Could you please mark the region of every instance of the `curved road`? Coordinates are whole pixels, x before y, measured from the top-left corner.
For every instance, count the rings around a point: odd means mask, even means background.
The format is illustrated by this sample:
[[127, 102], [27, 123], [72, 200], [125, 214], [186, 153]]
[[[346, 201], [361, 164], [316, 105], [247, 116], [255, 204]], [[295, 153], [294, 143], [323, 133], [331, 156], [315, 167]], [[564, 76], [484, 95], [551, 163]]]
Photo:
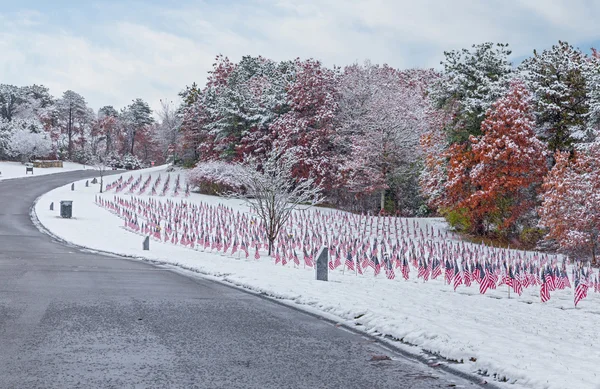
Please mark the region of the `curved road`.
[[[0, 388], [409, 388], [477, 387], [473, 383], [393, 353], [371, 339], [336, 327], [329, 322], [270, 301], [208, 280], [189, 278], [167, 269], [136, 261], [83, 252], [54, 241], [37, 230], [30, 220], [29, 211], [35, 198], [53, 188], [90, 175], [89, 170], [23, 179], [0, 181]], [[392, 361], [370, 361], [373, 355], [392, 356]]]

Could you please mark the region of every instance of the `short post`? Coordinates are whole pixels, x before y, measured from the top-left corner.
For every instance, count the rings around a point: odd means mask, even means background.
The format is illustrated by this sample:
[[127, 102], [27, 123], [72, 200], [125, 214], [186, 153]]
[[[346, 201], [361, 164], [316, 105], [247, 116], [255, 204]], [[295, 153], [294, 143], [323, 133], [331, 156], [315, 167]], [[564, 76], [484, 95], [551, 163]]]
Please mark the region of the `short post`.
[[89, 182], [87, 179], [85, 185], [87, 187], [89, 187]]
[[316, 279], [323, 281], [328, 281], [328, 248], [324, 246], [321, 249], [317, 257], [316, 268]]
[[51, 202], [50, 207], [50, 211], [53, 211], [54, 209], [54, 204], [55, 203]]
[[74, 191], [74, 183], [72, 183], [71, 188], [72, 191]]
[[149, 236], [146, 236], [146, 237], [143, 242], [143, 250], [144, 250], [148, 251], [149, 249]]

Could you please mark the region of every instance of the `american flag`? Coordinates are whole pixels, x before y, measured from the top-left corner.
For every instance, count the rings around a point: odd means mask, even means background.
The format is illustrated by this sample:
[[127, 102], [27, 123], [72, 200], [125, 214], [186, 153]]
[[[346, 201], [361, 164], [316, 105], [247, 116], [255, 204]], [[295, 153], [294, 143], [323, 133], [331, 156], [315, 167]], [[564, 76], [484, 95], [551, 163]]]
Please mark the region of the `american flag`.
[[521, 278], [520, 273], [518, 265], [515, 270], [516, 270], [516, 273], [514, 273], [512, 283], [512, 287], [514, 292], [521, 296], [523, 291], [522, 276]]
[[547, 268], [544, 273], [544, 278], [547, 284], [550, 291], [554, 291], [556, 289], [554, 284], [554, 280], [553, 273], [552, 269], [548, 268]]
[[450, 262], [447, 260], [446, 259], [445, 268], [445, 273], [446, 283], [450, 285], [454, 275], [454, 269]]
[[418, 267], [417, 279], [418, 278], [424, 278], [426, 270], [424, 265], [423, 264], [422, 260], [419, 260]]
[[410, 268], [409, 267], [408, 261], [404, 257], [401, 269], [401, 273], [402, 273], [404, 279], [407, 280], [409, 279]]
[[542, 303], [547, 302], [549, 299], [550, 301], [550, 293], [547, 282], [543, 282], [541, 286], [540, 287], [540, 296]]
[[508, 273], [506, 276], [506, 280], [505, 282], [507, 286], [512, 288], [513, 287], [514, 279], [513, 268], [514, 267], [510, 266], [508, 268]]
[[349, 269], [354, 271], [355, 269], [354, 264], [354, 260], [350, 252], [347, 252], [345, 263], [345, 266]]
[[584, 277], [577, 274], [577, 276], [575, 280], [575, 287], [574, 302], [575, 306], [583, 299], [587, 297], [588, 285]]
[[484, 275], [480, 283], [480, 294], [485, 294], [487, 291], [492, 285], [494, 283], [492, 278], [491, 269], [485, 268], [487, 269], [482, 269], [484, 274]]
[[434, 258], [433, 261], [433, 266], [431, 274], [431, 278], [434, 279], [435, 279], [442, 274], [441, 266], [441, 262], [438, 260]]
[[472, 276], [469, 263], [468, 262], [464, 262], [463, 265], [463, 272], [464, 282], [467, 287], [470, 287], [471, 285], [471, 280]]
[[388, 256], [387, 255], [384, 259], [384, 261], [386, 268], [386, 277], [389, 279], [395, 279], [395, 273], [391, 262]]
[[454, 268], [454, 277], [453, 282], [455, 292], [457, 288], [457, 287], [463, 283], [463, 278], [460, 270], [457, 263], [455, 261]]
[[380, 263], [377, 256], [374, 256], [373, 258], [375, 265], [374, 269], [375, 271], [375, 276], [376, 276], [380, 273], [381, 267]]
[[335, 254], [334, 267], [335, 268], [339, 267], [341, 264], [341, 257], [340, 253], [339, 248], [335, 250]]

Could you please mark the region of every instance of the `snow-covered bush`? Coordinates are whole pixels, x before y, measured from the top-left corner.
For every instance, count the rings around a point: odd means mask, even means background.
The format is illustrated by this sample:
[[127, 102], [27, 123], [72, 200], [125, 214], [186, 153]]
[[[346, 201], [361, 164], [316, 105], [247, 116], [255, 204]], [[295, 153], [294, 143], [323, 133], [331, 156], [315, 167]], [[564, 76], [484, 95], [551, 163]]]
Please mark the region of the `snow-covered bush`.
[[131, 154], [128, 154], [124, 156], [122, 163], [124, 168], [128, 170], [134, 170], [142, 168], [142, 163], [137, 156], [135, 156]]
[[94, 162], [94, 157], [95, 157], [89, 147], [85, 147], [85, 148], [72, 151], [72, 159], [73, 161], [78, 163], [92, 165]]
[[211, 161], [213, 162], [198, 163], [195, 168], [188, 172], [188, 181], [191, 185], [202, 193], [209, 194], [217, 194], [227, 192], [234, 189], [240, 189], [240, 185], [236, 178], [244, 169], [241, 165], [228, 163], [221, 161]]

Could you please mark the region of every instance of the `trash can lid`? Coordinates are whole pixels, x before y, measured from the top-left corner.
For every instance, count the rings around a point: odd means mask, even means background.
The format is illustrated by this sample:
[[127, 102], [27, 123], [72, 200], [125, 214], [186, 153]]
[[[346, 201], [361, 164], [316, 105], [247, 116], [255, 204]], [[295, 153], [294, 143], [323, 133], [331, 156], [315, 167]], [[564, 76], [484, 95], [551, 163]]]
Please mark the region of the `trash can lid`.
[[61, 203], [59, 204], [63, 204], [68, 205], [72, 204], [73, 201], [69, 200], [64, 200], [59, 202]]

